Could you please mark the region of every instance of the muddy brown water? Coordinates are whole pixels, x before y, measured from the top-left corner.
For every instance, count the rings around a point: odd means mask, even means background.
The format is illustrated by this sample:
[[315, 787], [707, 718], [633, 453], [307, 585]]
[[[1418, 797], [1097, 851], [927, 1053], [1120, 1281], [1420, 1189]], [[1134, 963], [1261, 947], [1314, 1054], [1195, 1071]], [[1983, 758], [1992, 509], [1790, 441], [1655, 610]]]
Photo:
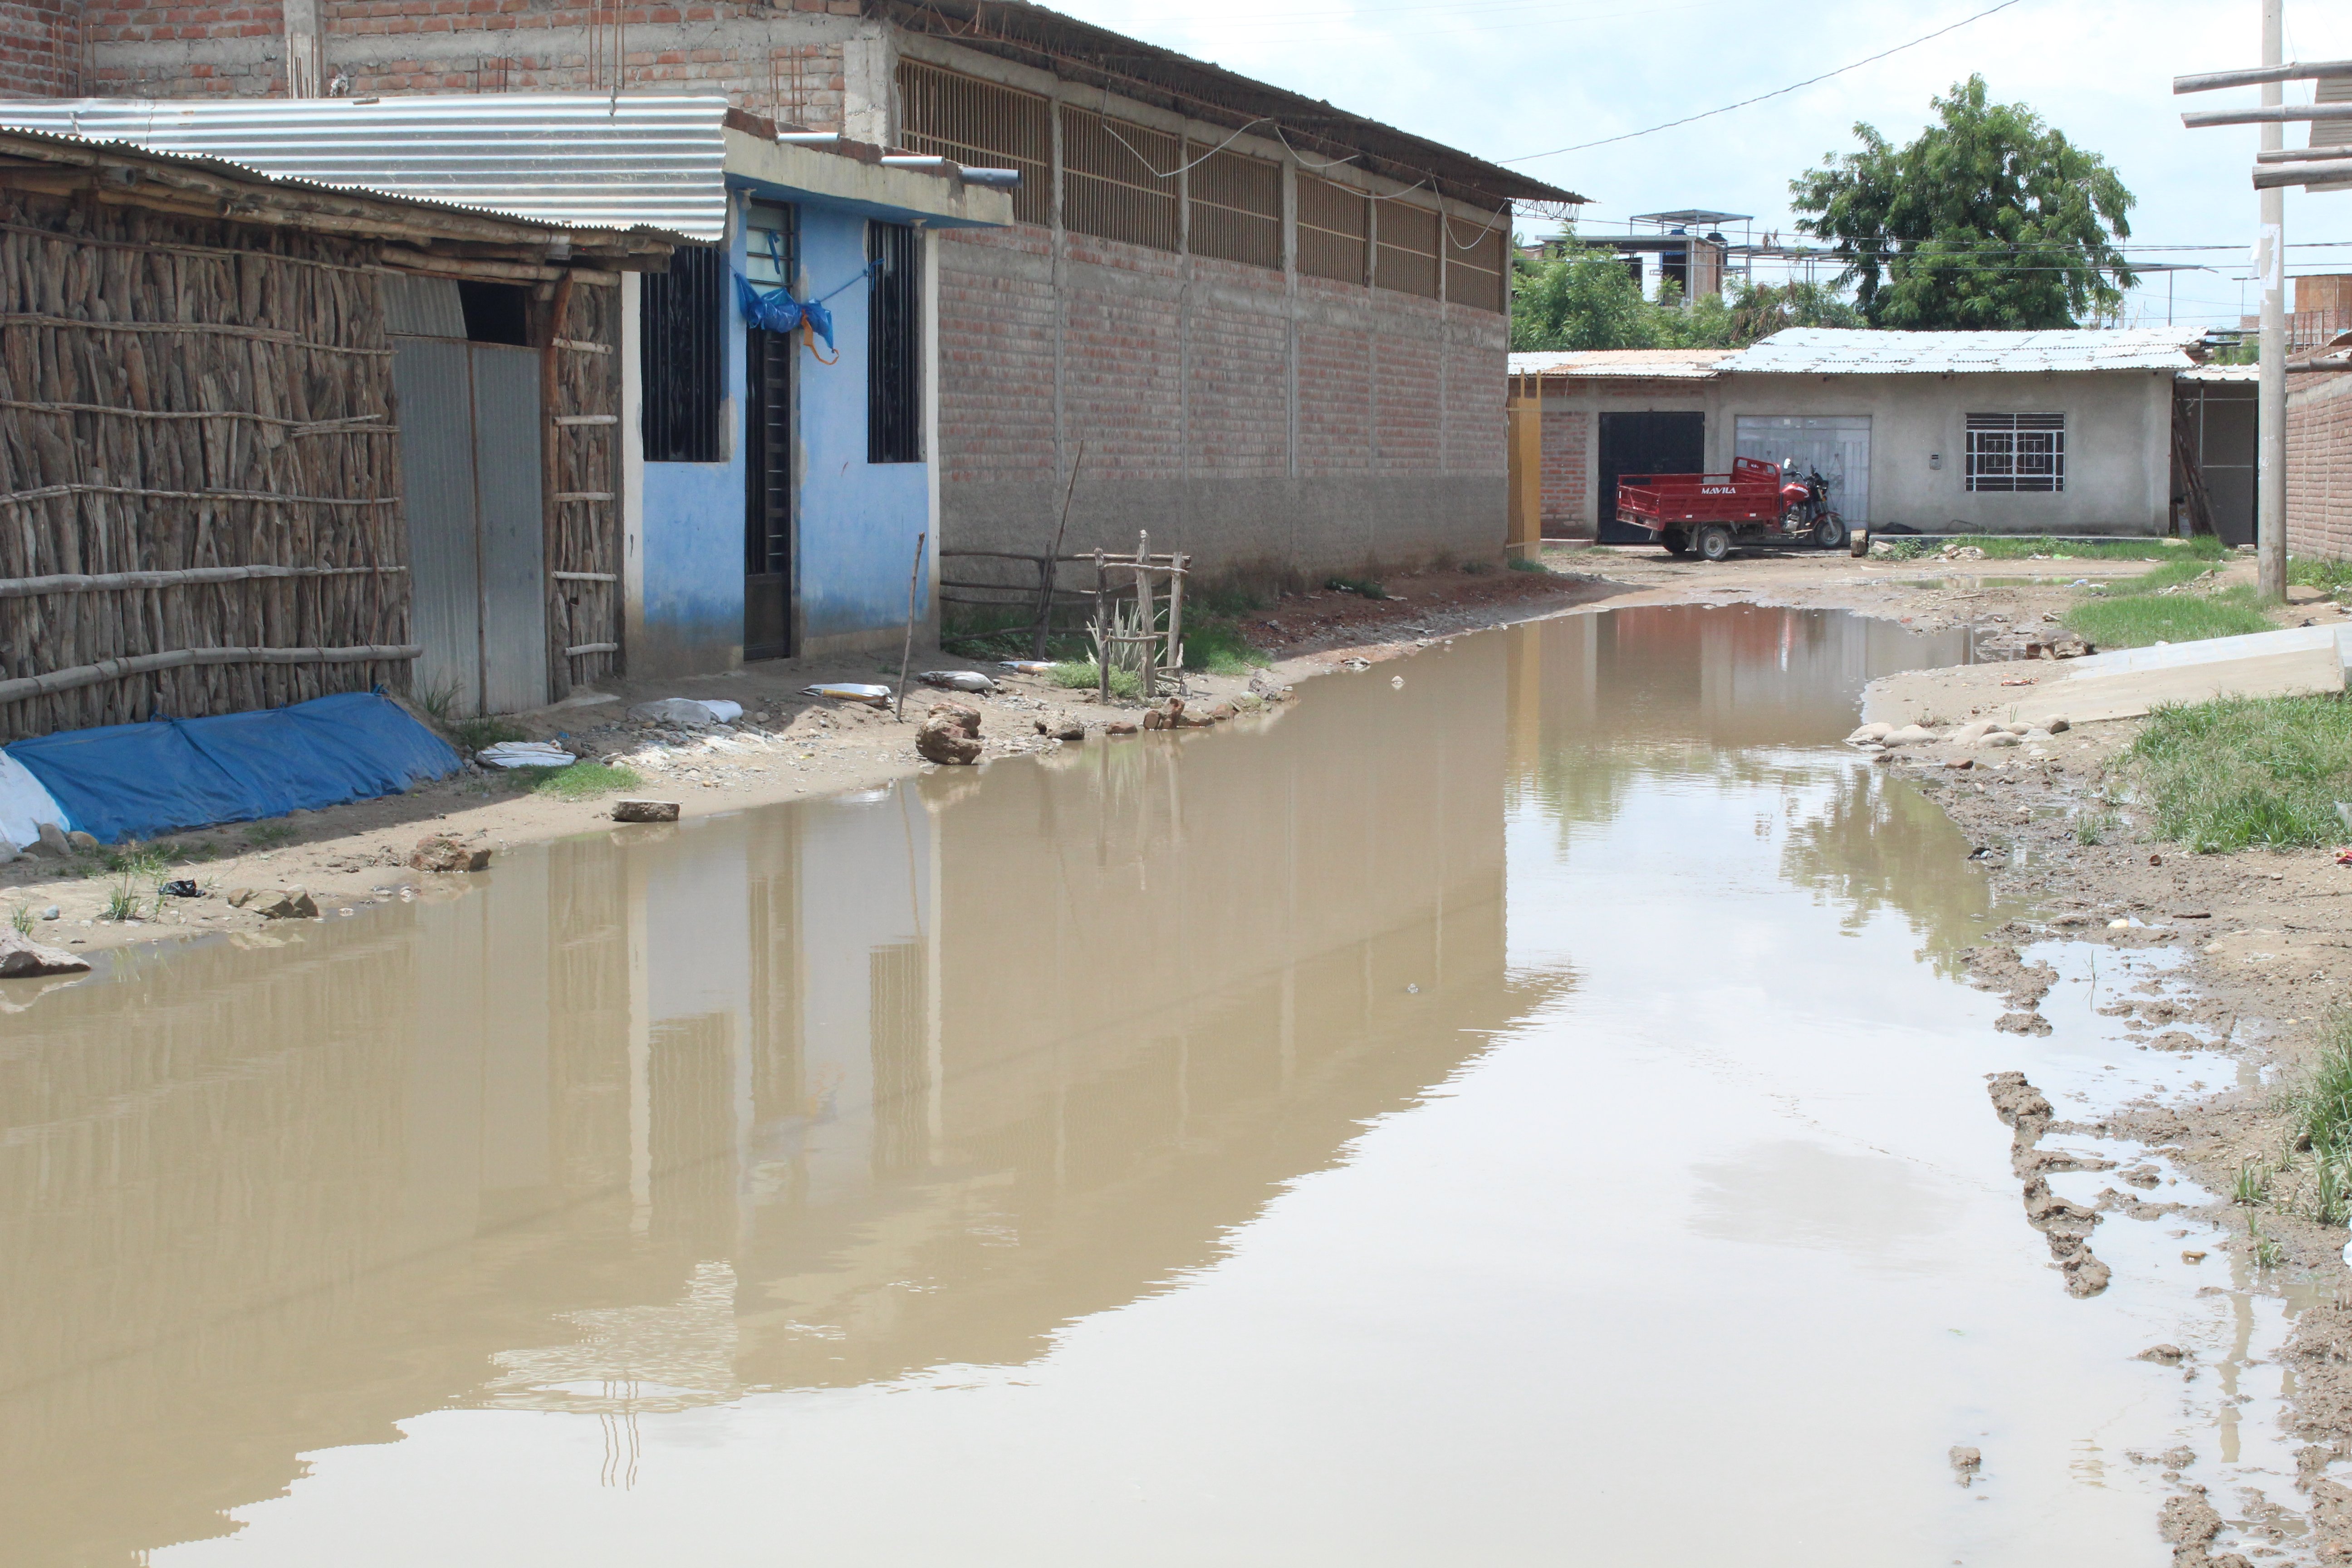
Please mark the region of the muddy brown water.
[[[2154, 1223], [2103, 1226], [2115, 1288], [2071, 1300], [2025, 1219], [1982, 1075], [2021, 1066], [2069, 1109], [2186, 1072], [2177, 1058], [2141, 1070], [2063, 985], [2049, 1042], [1995, 1035], [2001, 1003], [1958, 982], [1953, 955], [1999, 914], [1940, 812], [1835, 747], [1871, 676], [1959, 657], [1962, 644], [1838, 614], [1743, 607], [1624, 609], [1482, 635], [1308, 687], [1286, 710], [1211, 733], [1121, 742], [842, 798], [513, 851], [469, 893], [180, 952], [128, 956], [83, 984], [0, 994], [0, 1560], [80, 1564], [749, 1563], [2159, 1563], [2158, 1479], [2124, 1449], [2191, 1445], [2213, 1486], [2293, 1468], [2253, 1427], [2274, 1410], [2277, 1310]], [[2205, 1347], [2198, 1381], [2127, 1358], [2158, 1338]], [[1963, 1489], [1945, 1458], [1955, 1443], [1982, 1448], [1983, 1476]]]

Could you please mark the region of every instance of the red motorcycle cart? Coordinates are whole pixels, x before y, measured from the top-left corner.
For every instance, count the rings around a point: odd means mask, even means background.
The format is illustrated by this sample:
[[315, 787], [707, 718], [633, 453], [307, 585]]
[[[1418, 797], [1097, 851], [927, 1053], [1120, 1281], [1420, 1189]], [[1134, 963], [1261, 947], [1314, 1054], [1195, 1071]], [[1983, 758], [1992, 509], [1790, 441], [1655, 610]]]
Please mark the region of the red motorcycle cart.
[[1731, 473], [1632, 476], [1621, 478], [1616, 500], [1618, 521], [1647, 529], [1669, 552], [1679, 557], [1695, 550], [1705, 561], [1722, 562], [1738, 543], [1808, 543], [1832, 550], [1847, 542], [1844, 521], [1827, 504], [1826, 481], [1817, 472], [1797, 480], [1771, 463], [1756, 458], [1737, 458]]

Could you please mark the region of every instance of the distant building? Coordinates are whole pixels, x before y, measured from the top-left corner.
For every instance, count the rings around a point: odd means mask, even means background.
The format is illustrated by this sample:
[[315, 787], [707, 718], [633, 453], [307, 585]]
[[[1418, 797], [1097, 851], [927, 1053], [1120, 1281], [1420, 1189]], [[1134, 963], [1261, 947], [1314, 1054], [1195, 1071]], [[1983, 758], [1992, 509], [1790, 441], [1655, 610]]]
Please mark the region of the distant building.
[[1541, 402], [1541, 516], [1547, 535], [1636, 543], [1651, 535], [1616, 521], [1612, 502], [1622, 474], [1727, 470], [1736, 456], [1819, 468], [1850, 524], [1936, 532], [2163, 534], [2176, 531], [2201, 486], [2215, 529], [2232, 543], [2251, 538], [2252, 497], [2250, 395], [2227, 378], [2202, 379], [2201, 328], [2010, 332], [1915, 332], [1787, 329], [1744, 351], [1641, 351], [1512, 354], [1511, 387]]

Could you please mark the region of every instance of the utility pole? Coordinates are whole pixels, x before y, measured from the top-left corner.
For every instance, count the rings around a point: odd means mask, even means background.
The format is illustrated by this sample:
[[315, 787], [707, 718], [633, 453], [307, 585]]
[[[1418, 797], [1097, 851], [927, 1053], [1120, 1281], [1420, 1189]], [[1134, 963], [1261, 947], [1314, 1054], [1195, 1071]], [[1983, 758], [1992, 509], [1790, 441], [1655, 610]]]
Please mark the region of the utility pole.
[[[2259, 590], [2264, 595], [2283, 598], [2286, 590], [2286, 448], [2284, 188], [2263, 188], [2260, 197], [2260, 236], [2255, 253], [2262, 277], [2261, 338], [2258, 398], [2257, 527]], [[2283, 65], [2283, 0], [2263, 0], [2263, 67], [2271, 70]], [[2261, 125], [2261, 151], [2282, 151], [2284, 123], [2267, 119]], [[2268, 110], [2284, 106], [2283, 80], [2269, 80], [2262, 85], [2262, 105]]]
[[2287, 80], [2326, 80], [2352, 77], [2352, 60], [2289, 64], [2283, 62], [2283, 0], [2262, 0], [2263, 64], [2258, 68], [2175, 78], [2175, 94], [2261, 85], [2261, 109], [2188, 112], [2182, 120], [2189, 129], [2253, 123], [2262, 126], [2262, 145], [2252, 180], [2260, 194], [2260, 230], [2252, 255], [2262, 291], [2256, 499], [2260, 587], [2264, 594], [2283, 596], [2286, 586], [2286, 446], [2284, 186], [2323, 184], [2352, 176], [2352, 161], [2329, 163], [2306, 153], [2288, 155], [2283, 148], [2284, 122], [2352, 120], [2352, 105], [2315, 104], [2291, 109], [2284, 106], [2283, 85]]

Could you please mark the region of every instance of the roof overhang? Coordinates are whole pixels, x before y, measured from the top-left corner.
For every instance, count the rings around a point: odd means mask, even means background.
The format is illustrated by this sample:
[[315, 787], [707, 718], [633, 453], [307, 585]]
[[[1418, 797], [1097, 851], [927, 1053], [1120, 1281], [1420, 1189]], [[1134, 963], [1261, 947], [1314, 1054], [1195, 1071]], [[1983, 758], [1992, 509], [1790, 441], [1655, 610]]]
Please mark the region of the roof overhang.
[[1493, 209], [1508, 201], [1578, 206], [1586, 198], [1514, 171], [1340, 109], [1022, 0], [865, 0], [866, 14], [965, 48], [1045, 71], [1071, 83], [1097, 88], [1203, 122], [1238, 129], [1271, 120], [1293, 146], [1321, 156], [1349, 158], [1354, 165], [1412, 185], [1426, 182], [1442, 195]]
[[886, 165], [882, 148], [845, 140], [811, 145], [780, 142], [771, 122], [738, 113], [730, 116], [725, 133], [725, 179], [729, 186], [776, 200], [845, 212], [854, 216], [942, 228], [1005, 226], [1013, 223], [1013, 198], [1009, 190], [965, 182], [958, 166], [950, 162], [936, 169]]

